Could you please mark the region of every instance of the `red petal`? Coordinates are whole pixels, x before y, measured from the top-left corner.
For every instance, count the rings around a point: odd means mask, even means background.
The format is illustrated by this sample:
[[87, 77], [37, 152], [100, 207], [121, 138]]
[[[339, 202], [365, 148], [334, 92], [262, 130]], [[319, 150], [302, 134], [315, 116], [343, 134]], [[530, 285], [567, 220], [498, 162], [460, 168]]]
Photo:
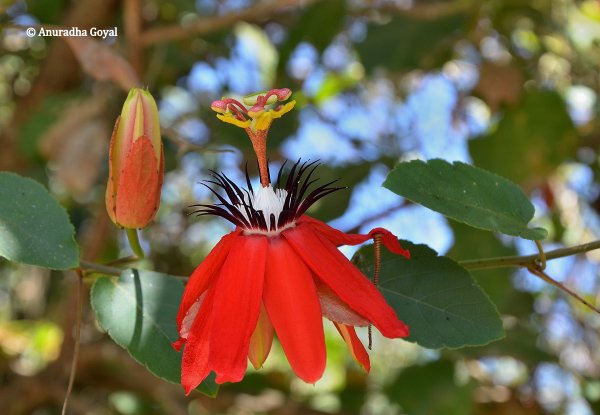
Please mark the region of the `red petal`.
[[243, 378], [246, 368], [250, 338], [256, 326], [261, 306], [267, 250], [267, 238], [263, 236], [240, 236], [233, 240], [230, 251], [221, 269], [219, 276], [210, 290], [214, 290], [215, 296], [212, 312], [215, 319], [213, 329], [210, 335], [210, 357], [211, 367], [217, 374], [216, 383], [237, 382]]
[[362, 343], [356, 334], [354, 327], [342, 324], [339, 324], [334, 322], [334, 324], [338, 330], [340, 334], [348, 346], [353, 357], [364, 369], [368, 373], [370, 370], [370, 361], [369, 356], [367, 352]]
[[351, 308], [376, 326], [384, 336], [392, 338], [408, 336], [408, 327], [399, 320], [394, 310], [390, 307], [377, 289], [347, 258], [343, 256], [329, 240], [315, 232], [314, 228], [304, 223], [281, 233], [304, 261], [321, 280], [332, 289], [334, 293]]
[[284, 239], [278, 237], [269, 239], [269, 259], [267, 263], [263, 298], [265, 306], [280, 341], [290, 364], [295, 373], [307, 383], [313, 383], [320, 379], [325, 367], [326, 357], [321, 310], [314, 281], [311, 273], [308, 268]]
[[[197, 316], [194, 321], [187, 338], [183, 352], [181, 374], [181, 382], [187, 395], [203, 381], [209, 374], [211, 370], [210, 353], [210, 334], [214, 317], [211, 311], [214, 299], [214, 290], [209, 290]], [[173, 348], [181, 347], [182, 338], [173, 344]]]
[[374, 228], [367, 235], [359, 234], [347, 234], [330, 226], [325, 223], [305, 215], [300, 218], [297, 223], [303, 223], [309, 225], [319, 234], [323, 236], [337, 246], [342, 245], [357, 245], [373, 238], [376, 234], [381, 235], [382, 241], [384, 245], [390, 252], [410, 258], [410, 254], [408, 250], [403, 249], [398, 241], [397, 237], [387, 230], [383, 228]]
[[187, 283], [185, 289], [180, 305], [179, 311], [177, 316], [178, 332], [180, 332], [182, 327], [182, 323], [192, 305], [197, 301], [200, 296], [207, 288], [210, 282], [218, 273], [230, 250], [233, 241], [239, 234], [239, 232], [234, 232], [225, 235], [195, 270], [192, 274]]
[[255, 369], [258, 369], [262, 367], [271, 349], [274, 331], [273, 327], [270, 321], [263, 303], [256, 327], [252, 335], [250, 342], [248, 357]]
[[126, 158], [114, 190], [116, 191], [116, 217], [118, 225], [128, 228], [141, 228], [147, 225], [153, 218], [159, 206], [161, 189], [160, 166], [162, 161], [156, 159], [156, 153], [150, 140], [145, 137], [139, 137], [133, 144]]

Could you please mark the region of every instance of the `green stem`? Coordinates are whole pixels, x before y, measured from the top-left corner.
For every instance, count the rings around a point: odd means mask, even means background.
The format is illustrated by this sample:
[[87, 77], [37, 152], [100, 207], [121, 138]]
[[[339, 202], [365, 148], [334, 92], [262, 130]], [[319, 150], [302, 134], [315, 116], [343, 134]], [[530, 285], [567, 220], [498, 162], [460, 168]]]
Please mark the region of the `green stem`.
[[143, 259], [145, 256], [140, 244], [137, 230], [135, 229], [126, 229], [127, 236], [130, 246], [131, 247], [133, 252], [137, 257], [139, 259]]
[[[131, 269], [129, 268], [119, 268], [111, 266], [104, 264], [100, 264], [88, 261], [82, 260], [80, 262], [80, 269], [88, 272], [92, 272], [107, 275], [119, 276], [125, 269]], [[190, 277], [184, 276], [173, 275], [169, 274], [173, 277], [184, 280], [186, 280]]]
[[99, 264], [83, 260], [80, 260], [80, 268], [86, 271], [90, 271], [95, 272], [102, 274], [118, 276], [122, 273], [123, 269], [118, 268], [101, 264]]
[[[467, 269], [486, 269], [493, 268], [516, 267], [527, 267], [534, 266], [536, 261], [540, 259], [540, 253], [536, 254], [523, 256], [510, 256], [469, 260], [457, 261], [461, 266]], [[596, 241], [567, 248], [562, 248], [551, 251], [545, 252], [545, 259], [550, 260], [578, 254], [598, 249], [600, 249], [600, 240]]]

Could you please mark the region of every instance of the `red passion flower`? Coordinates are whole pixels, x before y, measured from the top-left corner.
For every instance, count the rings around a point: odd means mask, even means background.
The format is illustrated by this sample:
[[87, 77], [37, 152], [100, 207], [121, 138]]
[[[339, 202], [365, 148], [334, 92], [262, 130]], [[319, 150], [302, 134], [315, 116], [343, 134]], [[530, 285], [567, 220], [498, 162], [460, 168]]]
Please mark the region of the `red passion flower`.
[[184, 345], [182, 364], [182, 384], [188, 394], [214, 370], [217, 383], [241, 381], [247, 367], [247, 357], [256, 369], [261, 367], [269, 353], [275, 332], [294, 372], [308, 384], [320, 379], [325, 368], [326, 356], [322, 316], [332, 321], [348, 346], [353, 357], [368, 371], [370, 367], [369, 357], [353, 327], [373, 325], [387, 338], [408, 337], [408, 327], [401, 321], [372, 282], [364, 275], [336, 248], [340, 245], [357, 245], [377, 235], [390, 251], [408, 258], [410, 253], [403, 249], [395, 236], [385, 229], [377, 228], [365, 235], [344, 233], [306, 215], [306, 210], [320, 198], [341, 188], [332, 187], [335, 181], [314, 188], [314, 174], [318, 164], [298, 161], [285, 175], [283, 165], [279, 172], [274, 187], [261, 169], [262, 186], [254, 190], [247, 175], [247, 189], [241, 188], [224, 175], [213, 171], [213, 180], [206, 181], [223, 190], [223, 195], [211, 188], [220, 203], [211, 205], [198, 205], [197, 215], [216, 215], [224, 218], [236, 225], [236, 229], [223, 237], [190, 277], [185, 290], [177, 317], [179, 339], [172, 345], [178, 350]]

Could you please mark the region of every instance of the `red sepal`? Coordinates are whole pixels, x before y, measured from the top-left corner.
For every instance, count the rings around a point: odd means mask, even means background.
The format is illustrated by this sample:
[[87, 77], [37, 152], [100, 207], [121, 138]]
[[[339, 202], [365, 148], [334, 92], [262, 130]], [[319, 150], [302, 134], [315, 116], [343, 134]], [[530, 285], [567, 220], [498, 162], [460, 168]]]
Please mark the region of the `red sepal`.
[[116, 187], [112, 189], [116, 194], [115, 208], [117, 225], [127, 228], [143, 228], [151, 221], [159, 207], [162, 179], [163, 157], [161, 148], [161, 160], [156, 160], [156, 152], [150, 140], [145, 137], [139, 137], [133, 144], [125, 159], [124, 164], [118, 178], [118, 183], [112, 183]]
[[368, 354], [362, 343], [356, 334], [354, 327], [334, 322], [334, 324], [340, 334], [347, 345], [354, 359], [363, 367], [366, 372], [370, 372], [370, 359]]
[[251, 337], [250, 342], [248, 356], [249, 359], [255, 369], [261, 368], [269, 354], [272, 345], [274, 330], [263, 303], [261, 307], [261, 311], [254, 331]]

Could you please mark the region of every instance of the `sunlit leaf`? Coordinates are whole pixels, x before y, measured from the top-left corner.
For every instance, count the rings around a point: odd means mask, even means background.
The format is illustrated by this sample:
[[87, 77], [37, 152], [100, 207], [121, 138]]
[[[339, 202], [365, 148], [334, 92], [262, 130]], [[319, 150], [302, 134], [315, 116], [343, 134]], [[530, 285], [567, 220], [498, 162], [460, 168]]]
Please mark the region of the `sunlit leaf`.
[[414, 202], [421, 204], [450, 218], [478, 228], [534, 240], [546, 238], [547, 232], [544, 228], [528, 228], [528, 224], [534, 214], [534, 207], [520, 188], [508, 180], [485, 170], [459, 162], [451, 164], [443, 160], [434, 159], [427, 161], [415, 160], [398, 164], [389, 174], [384, 184], [386, 188]]
[[[427, 348], [456, 348], [486, 344], [503, 337], [504, 333], [501, 321], [494, 305], [465, 269], [449, 258], [437, 255], [435, 251], [424, 245], [415, 245], [406, 241], [401, 241], [402, 246], [411, 252], [410, 260], [382, 249], [379, 288], [400, 319], [409, 325], [410, 335], [407, 339]], [[357, 252], [353, 260], [365, 275], [372, 276], [374, 271], [373, 246], [368, 244]]]
[[75, 231], [64, 208], [54, 199], [42, 185], [31, 179], [7, 172], [0, 172], [0, 255], [12, 261], [54, 269], [69, 269], [79, 266], [79, 249], [74, 238]]
[[[126, 349], [135, 360], [142, 364], [151, 372], [161, 378], [174, 383], [180, 383], [181, 375], [181, 361], [182, 353], [177, 353], [170, 344], [178, 338], [176, 321], [176, 317], [184, 287], [180, 281], [169, 275], [140, 270], [127, 270], [122, 273], [119, 278], [101, 277], [93, 285], [91, 293], [91, 303], [99, 323], [117, 344]], [[218, 389], [212, 376], [196, 388], [201, 392], [214, 397]]]

